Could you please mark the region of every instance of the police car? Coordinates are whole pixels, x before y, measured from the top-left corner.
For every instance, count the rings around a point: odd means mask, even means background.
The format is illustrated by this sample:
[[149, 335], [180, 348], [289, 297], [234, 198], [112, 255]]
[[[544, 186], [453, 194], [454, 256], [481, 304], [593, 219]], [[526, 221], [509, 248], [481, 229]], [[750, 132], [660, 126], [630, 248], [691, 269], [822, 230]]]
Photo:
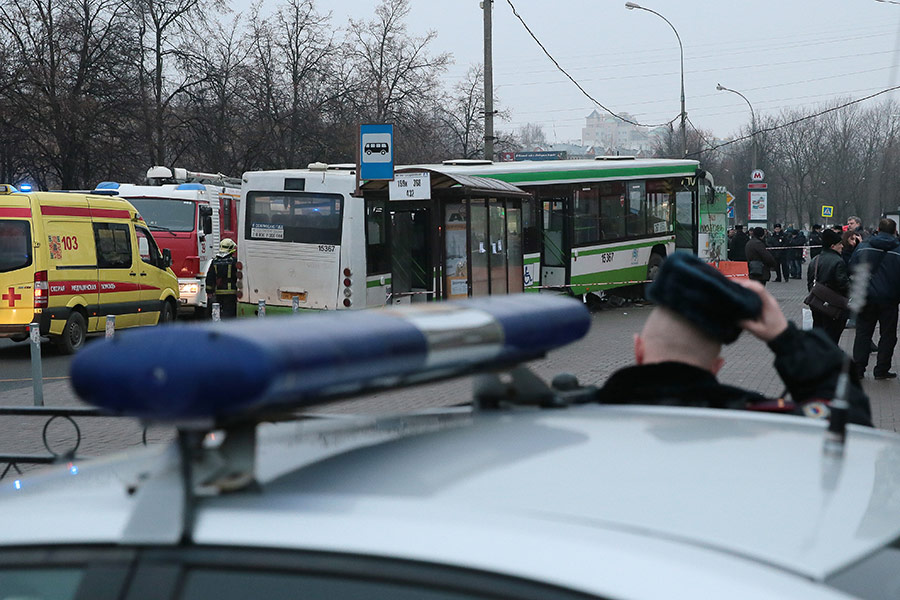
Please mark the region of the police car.
[[[110, 412], [177, 423], [179, 434], [173, 445], [78, 463], [0, 484], [0, 598], [83, 599], [263, 599], [664, 598], [900, 598], [900, 436], [851, 425], [841, 432], [845, 442], [835, 446], [824, 421], [763, 413], [669, 407], [605, 406], [594, 403], [592, 389], [565, 375], [545, 383], [522, 363], [584, 336], [591, 319], [580, 302], [530, 295], [382, 311], [193, 325], [141, 331], [92, 344], [73, 363], [73, 384], [82, 397]], [[478, 372], [473, 405], [409, 414], [360, 417], [297, 416], [296, 409], [375, 390]]]

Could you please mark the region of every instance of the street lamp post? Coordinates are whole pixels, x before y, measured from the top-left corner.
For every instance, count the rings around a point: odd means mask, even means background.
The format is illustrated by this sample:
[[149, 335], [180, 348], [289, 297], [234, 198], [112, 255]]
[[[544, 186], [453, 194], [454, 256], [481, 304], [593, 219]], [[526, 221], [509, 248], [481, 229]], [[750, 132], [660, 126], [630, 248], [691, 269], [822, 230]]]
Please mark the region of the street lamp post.
[[677, 31], [670, 21], [658, 12], [629, 1], [625, 3], [626, 9], [631, 10], [637, 9], [649, 12], [663, 19], [672, 29], [676, 36], [680, 50], [681, 78], [681, 107], [680, 120], [682, 143], [682, 155], [687, 156], [686, 127], [685, 92], [684, 87], [684, 61], [683, 44]]
[[744, 95], [736, 90], [728, 88], [718, 83], [716, 89], [719, 91], [726, 91], [734, 93], [741, 97], [749, 106], [751, 114], [751, 132], [752, 154], [752, 169], [756, 171], [757, 165], [757, 147], [755, 139], [756, 131], [755, 113], [751, 103]]

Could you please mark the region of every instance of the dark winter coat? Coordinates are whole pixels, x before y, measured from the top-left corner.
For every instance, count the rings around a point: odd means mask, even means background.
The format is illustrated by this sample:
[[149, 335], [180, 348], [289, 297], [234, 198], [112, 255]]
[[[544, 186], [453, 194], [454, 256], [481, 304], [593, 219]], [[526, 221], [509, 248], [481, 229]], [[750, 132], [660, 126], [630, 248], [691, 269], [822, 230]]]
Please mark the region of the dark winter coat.
[[821, 231], [812, 231], [809, 236], [810, 254], [811, 258], [817, 256], [822, 250], [821, 246], [822, 242]]
[[[768, 270], [777, 269], [778, 263], [774, 256], [766, 247], [765, 243], [759, 238], [753, 237], [747, 243], [745, 247], [745, 255], [748, 262], [756, 260], [764, 263]], [[768, 281], [769, 277], [766, 276], [759, 281]]]
[[856, 265], [862, 262], [868, 263], [871, 267], [867, 297], [867, 304], [888, 305], [900, 303], [900, 248], [900, 242], [894, 235], [880, 232], [866, 240], [860, 243], [850, 259], [850, 268], [851, 274]]
[[729, 260], [736, 261], [746, 261], [745, 251], [745, 247], [749, 237], [744, 231], [737, 231], [733, 236], [729, 244]]
[[830, 248], [825, 248], [822, 253], [811, 261], [807, 269], [807, 286], [810, 291], [816, 281], [823, 284], [845, 297], [849, 297], [850, 278], [848, 270], [841, 256], [835, 251]]
[[[627, 367], [614, 373], [597, 393], [597, 401], [606, 404], [660, 405], [759, 410], [761, 406], [777, 407], [782, 404], [755, 392], [720, 383], [710, 371], [678, 362], [667, 362]], [[775, 355], [775, 367], [785, 384], [794, 402], [789, 408], [796, 414], [802, 414], [802, 406], [808, 402], [833, 399], [845, 354], [820, 330], [801, 331], [789, 324], [788, 329], [768, 344]], [[870, 404], [856, 377], [852, 374], [847, 393], [850, 406], [849, 422], [872, 426]]]

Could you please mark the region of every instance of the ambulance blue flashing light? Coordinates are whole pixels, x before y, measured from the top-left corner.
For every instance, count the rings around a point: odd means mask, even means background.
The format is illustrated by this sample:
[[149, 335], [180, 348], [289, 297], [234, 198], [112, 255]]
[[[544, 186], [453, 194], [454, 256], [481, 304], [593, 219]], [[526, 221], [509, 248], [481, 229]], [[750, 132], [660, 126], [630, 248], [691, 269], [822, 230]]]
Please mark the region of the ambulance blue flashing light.
[[368, 391], [472, 372], [501, 368], [542, 356], [548, 351], [582, 338], [590, 327], [590, 316], [583, 304], [569, 298], [528, 294], [466, 301], [413, 305], [398, 309], [336, 312], [167, 327], [130, 331], [87, 346], [72, 362], [72, 385], [82, 399], [112, 413], [165, 421], [212, 419], [221, 422], [273, 410], [309, 406]]
[[197, 183], [182, 183], [177, 186], [175, 190], [204, 190], [206, 189], [204, 185]]
[[32, 184], [28, 183], [21, 183], [19, 187], [19, 191], [26, 193], [33, 191], [33, 187]]
[[100, 190], [117, 190], [120, 188], [120, 184], [116, 182], [109, 181], [105, 181], [97, 184], [95, 189]]

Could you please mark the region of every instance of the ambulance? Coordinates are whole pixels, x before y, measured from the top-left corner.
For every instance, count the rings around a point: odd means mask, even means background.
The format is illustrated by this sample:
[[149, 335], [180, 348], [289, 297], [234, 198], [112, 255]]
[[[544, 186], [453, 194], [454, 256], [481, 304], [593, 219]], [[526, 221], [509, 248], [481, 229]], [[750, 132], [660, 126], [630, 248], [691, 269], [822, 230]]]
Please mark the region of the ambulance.
[[158, 245], [169, 248], [173, 257], [172, 268], [178, 278], [179, 292], [179, 313], [189, 313], [202, 318], [207, 314], [206, 274], [222, 239], [227, 237], [237, 242], [237, 229], [240, 195], [240, 179], [226, 176], [220, 173], [193, 172], [186, 169], [154, 166], [147, 171], [145, 185], [104, 181], [96, 186], [94, 193], [113, 195], [127, 199], [141, 214]]
[[88, 334], [105, 330], [107, 315], [115, 315], [115, 329], [149, 325], [174, 321], [178, 300], [178, 281], [171, 269], [171, 252], [165, 248], [161, 251], [139, 213], [129, 202], [121, 198], [74, 193], [52, 192], [21, 193], [11, 185], [0, 185], [0, 336], [20, 340], [28, 338], [28, 324], [39, 323], [41, 336], [48, 336], [65, 353], [74, 353], [82, 346]]

